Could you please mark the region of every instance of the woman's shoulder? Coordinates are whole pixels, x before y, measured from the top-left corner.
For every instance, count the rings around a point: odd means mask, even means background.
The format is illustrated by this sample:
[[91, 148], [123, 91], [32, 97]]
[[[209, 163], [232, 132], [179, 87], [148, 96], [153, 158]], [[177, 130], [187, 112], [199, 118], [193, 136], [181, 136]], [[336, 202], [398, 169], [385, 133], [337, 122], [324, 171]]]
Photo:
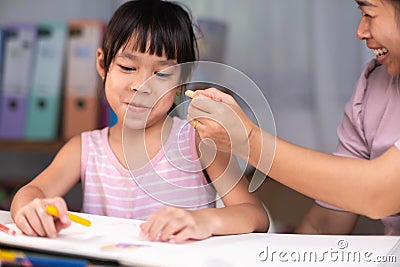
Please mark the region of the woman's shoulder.
[[385, 66], [373, 59], [366, 64], [358, 81], [352, 98], [352, 102], [357, 105], [358, 105], [364, 102], [368, 99], [368, 95], [382, 95], [386, 93], [386, 90], [390, 90], [393, 88], [389, 85], [393, 82], [394, 77], [388, 73]]

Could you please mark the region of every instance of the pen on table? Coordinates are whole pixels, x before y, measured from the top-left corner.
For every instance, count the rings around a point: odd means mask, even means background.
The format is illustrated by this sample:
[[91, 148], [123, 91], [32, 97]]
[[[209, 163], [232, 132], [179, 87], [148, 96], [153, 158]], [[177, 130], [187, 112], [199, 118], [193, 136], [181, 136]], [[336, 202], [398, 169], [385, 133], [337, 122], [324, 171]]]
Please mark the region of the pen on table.
[[[90, 221], [79, 216], [68, 212], [68, 216], [70, 220], [79, 224], [86, 226], [90, 226], [91, 224], [91, 222]], [[53, 216], [58, 217], [59, 217], [59, 213], [56, 207], [52, 205], [50, 205], [46, 207], [46, 209], [47, 213]]]
[[0, 224], [0, 231], [1, 231], [10, 235], [14, 235], [12, 236], [16, 235], [16, 231], [2, 224]]
[[89, 265], [88, 261], [83, 259], [75, 259], [63, 257], [57, 257], [36, 255], [26, 254], [25, 257], [34, 267], [46, 267], [50, 266], [55, 267], [85, 267]]
[[62, 267], [66, 266], [71, 267], [85, 267], [89, 266], [89, 262], [84, 259], [73, 258], [61, 257], [53, 255], [45, 255], [33, 253], [25, 253], [20, 251], [8, 250], [0, 250], [0, 259], [4, 261], [4, 263], [11, 264], [16, 264], [8, 266], [41, 267]]
[[0, 266], [9, 267], [15, 267], [20, 266], [27, 267], [31, 267], [33, 266], [31, 262], [25, 258], [25, 256], [22, 252], [11, 250], [0, 249]]

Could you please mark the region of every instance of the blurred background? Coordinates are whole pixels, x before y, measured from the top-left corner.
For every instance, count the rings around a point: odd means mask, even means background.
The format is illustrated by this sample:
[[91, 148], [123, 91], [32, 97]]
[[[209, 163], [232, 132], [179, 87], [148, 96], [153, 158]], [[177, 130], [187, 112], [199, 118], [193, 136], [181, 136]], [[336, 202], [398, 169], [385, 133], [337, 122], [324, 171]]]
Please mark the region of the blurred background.
[[[360, 13], [355, 2], [347, 0], [250, 0], [246, 1], [230, 0], [180, 0], [190, 9], [202, 32], [199, 36], [201, 59], [220, 62], [240, 70], [255, 82], [268, 100], [274, 116], [278, 136], [298, 145], [329, 153], [333, 152], [337, 144], [336, 129], [342, 118], [344, 105], [350, 97], [356, 82], [365, 63], [373, 58], [373, 54], [365, 48], [365, 44], [357, 39], [355, 35]], [[0, 27], [6, 27], [13, 24], [35, 24], [45, 21], [68, 23], [73, 20], [96, 20], [107, 22], [117, 7], [125, 1], [119, 0], [37, 0], [33, 2], [28, 0], [0, 0]], [[51, 140], [41, 140], [37, 142], [24, 140], [0, 140], [0, 176], [2, 207], [8, 208], [10, 197], [19, 185], [31, 179], [47, 165], [63, 142], [61, 137], [62, 127], [58, 125], [59, 129], [57, 137]], [[279, 232], [290, 232], [302, 218], [313, 201], [273, 181], [269, 178], [257, 192], [268, 208]], [[362, 218], [354, 233], [372, 234], [381, 233], [381, 226], [379, 222]], [[79, 187], [71, 193], [70, 200], [73, 207], [79, 208], [75, 195], [79, 193]]]

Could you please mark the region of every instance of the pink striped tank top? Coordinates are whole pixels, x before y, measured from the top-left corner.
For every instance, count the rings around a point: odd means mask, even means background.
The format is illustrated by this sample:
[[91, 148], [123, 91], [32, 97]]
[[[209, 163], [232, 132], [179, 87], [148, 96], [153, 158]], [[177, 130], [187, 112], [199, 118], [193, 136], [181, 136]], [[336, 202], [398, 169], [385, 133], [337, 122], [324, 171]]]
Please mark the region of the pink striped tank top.
[[208, 183], [201, 166], [195, 143], [195, 132], [190, 124], [174, 116], [171, 132], [163, 147], [154, 158], [141, 168], [133, 170], [126, 169], [118, 160], [110, 148], [108, 140], [108, 127], [101, 130], [96, 130], [82, 133], [82, 149], [81, 178], [83, 193], [83, 212], [94, 214], [135, 219], [144, 219], [157, 210], [165, 206], [175, 206], [187, 209], [196, 209], [210, 207], [215, 207], [216, 192], [212, 185]]

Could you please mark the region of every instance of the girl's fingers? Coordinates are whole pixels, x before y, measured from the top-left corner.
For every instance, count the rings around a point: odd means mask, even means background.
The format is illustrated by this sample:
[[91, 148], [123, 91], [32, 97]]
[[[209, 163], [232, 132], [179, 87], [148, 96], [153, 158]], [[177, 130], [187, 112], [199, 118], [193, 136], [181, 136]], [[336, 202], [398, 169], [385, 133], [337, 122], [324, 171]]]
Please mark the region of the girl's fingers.
[[190, 239], [193, 238], [193, 231], [191, 228], [187, 227], [183, 229], [180, 232], [175, 235], [171, 236], [169, 240], [170, 243], [181, 243]]

